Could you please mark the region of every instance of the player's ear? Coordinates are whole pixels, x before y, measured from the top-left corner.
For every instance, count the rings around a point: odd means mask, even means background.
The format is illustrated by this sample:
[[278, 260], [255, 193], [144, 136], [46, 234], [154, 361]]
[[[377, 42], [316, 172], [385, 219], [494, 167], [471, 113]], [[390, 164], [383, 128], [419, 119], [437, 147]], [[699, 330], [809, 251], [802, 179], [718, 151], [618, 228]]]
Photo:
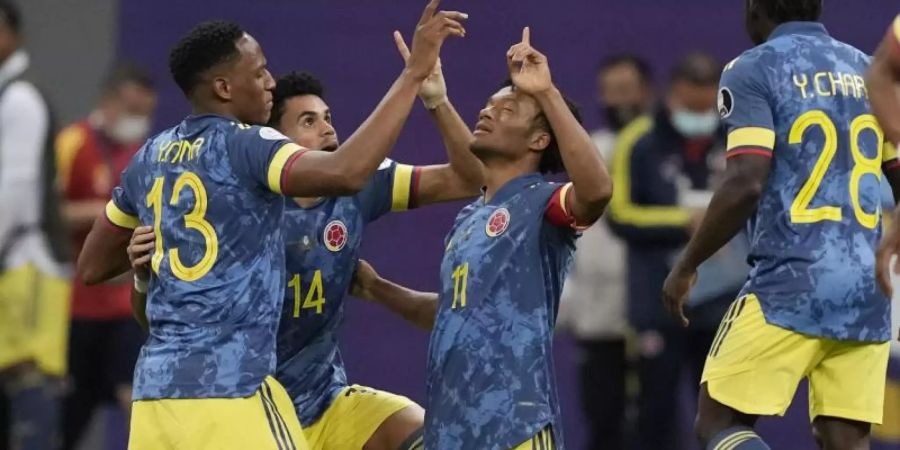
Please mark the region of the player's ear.
[[546, 131], [541, 129], [537, 129], [532, 132], [529, 142], [529, 149], [537, 151], [542, 151], [548, 147], [551, 141], [550, 134]]
[[232, 91], [231, 86], [227, 79], [223, 77], [215, 77], [212, 82], [212, 86], [214, 94], [218, 97], [223, 100], [231, 100], [232, 96]]

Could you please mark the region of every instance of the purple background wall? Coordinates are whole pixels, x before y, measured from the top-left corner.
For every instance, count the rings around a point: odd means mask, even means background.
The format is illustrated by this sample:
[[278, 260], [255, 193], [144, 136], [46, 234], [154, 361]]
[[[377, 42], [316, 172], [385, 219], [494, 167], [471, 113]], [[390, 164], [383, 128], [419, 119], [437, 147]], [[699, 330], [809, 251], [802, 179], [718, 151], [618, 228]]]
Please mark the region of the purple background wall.
[[[554, 0], [515, 0], [471, 1], [445, 0], [442, 7], [470, 12], [467, 38], [447, 43], [442, 56], [452, 101], [470, 124], [486, 98], [505, 76], [504, 54], [526, 24], [532, 27], [532, 43], [548, 55], [555, 82], [584, 108], [588, 126], [600, 125], [594, 98], [594, 73], [598, 61], [602, 56], [621, 51], [635, 52], [649, 58], [660, 81], [676, 58], [690, 50], [708, 50], [726, 63], [751, 45], [742, 28], [742, 0]], [[390, 36], [393, 29], [400, 29], [408, 39], [424, 4], [423, 0], [256, 0], [177, 1], [173, 0], [121, 0], [119, 55], [148, 65], [159, 78], [162, 92], [157, 128], [172, 124], [188, 112], [187, 105], [166, 71], [167, 50], [188, 28], [205, 19], [222, 18], [238, 21], [262, 43], [274, 75], [293, 69], [307, 69], [321, 76], [329, 89], [326, 94], [340, 135], [347, 137], [377, 103], [402, 66]], [[343, 346], [352, 381], [400, 392], [421, 401], [424, 393], [424, 357], [427, 335], [413, 329], [375, 306], [353, 301], [348, 311]], [[459, 205], [448, 205], [384, 218], [369, 229], [363, 254], [386, 275], [418, 289], [434, 289], [442, 250], [441, 241]], [[832, 34], [867, 51], [873, 50], [899, 6], [896, 0], [827, 1], [824, 19]], [[395, 159], [414, 164], [439, 162], [444, 158], [438, 134], [421, 108], [417, 106], [394, 152]], [[582, 448], [583, 426], [577, 404], [577, 385], [573, 366], [576, 354], [569, 338], [558, 338], [557, 354], [567, 436], [574, 448]], [[805, 395], [801, 395], [786, 421], [763, 421], [763, 428], [774, 448], [812, 449], [805, 413]]]

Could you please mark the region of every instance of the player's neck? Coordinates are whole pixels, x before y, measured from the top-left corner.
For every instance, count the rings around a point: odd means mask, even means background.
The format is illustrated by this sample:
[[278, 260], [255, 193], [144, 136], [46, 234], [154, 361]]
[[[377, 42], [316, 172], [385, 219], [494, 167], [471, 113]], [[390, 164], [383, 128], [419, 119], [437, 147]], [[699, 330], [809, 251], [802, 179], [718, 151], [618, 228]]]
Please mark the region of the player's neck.
[[484, 183], [485, 187], [484, 198], [485, 202], [490, 201], [495, 194], [505, 185], [512, 180], [535, 171], [532, 162], [525, 159], [517, 161], [504, 161], [496, 160], [489, 162], [485, 162], [485, 174]]
[[231, 109], [228, 104], [199, 98], [192, 98], [190, 102], [192, 107], [191, 115], [203, 115], [212, 114], [222, 116], [236, 120], [236, 116]]

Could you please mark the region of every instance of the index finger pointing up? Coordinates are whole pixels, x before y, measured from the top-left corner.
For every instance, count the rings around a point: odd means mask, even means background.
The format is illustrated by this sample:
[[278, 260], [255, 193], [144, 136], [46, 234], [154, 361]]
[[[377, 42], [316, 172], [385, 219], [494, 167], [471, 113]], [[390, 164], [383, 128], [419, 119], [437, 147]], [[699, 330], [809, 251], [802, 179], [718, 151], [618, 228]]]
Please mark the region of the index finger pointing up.
[[523, 28], [522, 37], [522, 43], [528, 45], [530, 45], [530, 28], [526, 26], [526, 27]]

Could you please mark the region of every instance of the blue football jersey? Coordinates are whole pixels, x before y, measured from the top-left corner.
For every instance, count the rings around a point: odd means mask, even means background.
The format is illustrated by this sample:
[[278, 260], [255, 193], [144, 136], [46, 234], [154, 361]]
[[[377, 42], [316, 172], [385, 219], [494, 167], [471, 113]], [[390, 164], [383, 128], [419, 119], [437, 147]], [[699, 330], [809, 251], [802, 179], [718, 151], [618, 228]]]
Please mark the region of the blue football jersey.
[[875, 283], [874, 254], [881, 232], [880, 184], [883, 164], [896, 164], [896, 152], [883, 145], [883, 133], [871, 112], [864, 77], [871, 59], [862, 52], [829, 36], [822, 24], [814, 22], [793, 22], [780, 25], [765, 43], [744, 53], [725, 67], [721, 82], [719, 109], [728, 130], [728, 156], [755, 154], [772, 157], [770, 176], [749, 227], [751, 272], [742, 294], [757, 294], [768, 322], [804, 334], [842, 340], [886, 342], [890, 337], [889, 303]]
[[412, 166], [402, 165], [386, 160], [361, 192], [353, 196], [324, 198], [310, 208], [304, 208], [288, 199], [284, 225], [287, 277], [282, 288], [284, 295], [278, 338], [278, 361], [276, 377], [292, 398], [302, 424], [308, 426], [317, 421], [348, 382], [338, 345], [338, 330], [343, 318], [343, 304], [355, 271], [365, 225], [389, 212], [407, 210], [414, 195], [416, 172]]
[[153, 224], [156, 234], [156, 247], [151, 265], [155, 274], [150, 284], [146, 309], [151, 332], [139, 355], [134, 378], [134, 399], [236, 397], [252, 396], [267, 375], [274, 374], [276, 334], [283, 293], [284, 267], [284, 242], [281, 229], [285, 200], [280, 194], [283, 169], [301, 153], [300, 148], [275, 130], [241, 124], [222, 116], [193, 116], [147, 141], [126, 169], [107, 209], [107, 217], [113, 224], [132, 229], [140, 224]]
[[510, 181], [485, 203], [483, 198], [466, 207], [459, 213], [446, 241], [446, 250], [441, 267], [441, 286], [438, 313], [428, 348], [425, 448], [446, 450], [495, 449], [507, 450], [529, 439], [549, 425], [553, 427], [557, 448], [563, 448], [559, 407], [553, 366], [552, 339], [562, 285], [574, 252], [575, 230], [550, 224], [544, 215], [553, 194], [560, 192], [560, 185], [545, 182], [539, 174], [529, 174]]

